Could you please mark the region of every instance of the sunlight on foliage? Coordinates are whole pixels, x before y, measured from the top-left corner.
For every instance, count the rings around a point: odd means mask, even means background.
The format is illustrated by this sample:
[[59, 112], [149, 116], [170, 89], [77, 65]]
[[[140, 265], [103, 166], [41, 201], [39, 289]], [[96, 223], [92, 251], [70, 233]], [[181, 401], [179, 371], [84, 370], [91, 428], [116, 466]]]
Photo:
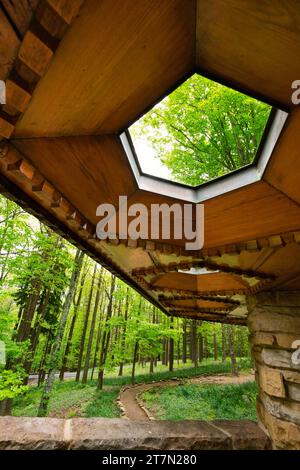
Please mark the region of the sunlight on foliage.
[[173, 180], [191, 185], [195, 185], [208, 181], [249, 164], [253, 161], [261, 139], [270, 111], [270, 106], [203, 77], [195, 74], [133, 125], [130, 130], [134, 142], [138, 139], [146, 139], [148, 145], [153, 148], [157, 156], [171, 171]]

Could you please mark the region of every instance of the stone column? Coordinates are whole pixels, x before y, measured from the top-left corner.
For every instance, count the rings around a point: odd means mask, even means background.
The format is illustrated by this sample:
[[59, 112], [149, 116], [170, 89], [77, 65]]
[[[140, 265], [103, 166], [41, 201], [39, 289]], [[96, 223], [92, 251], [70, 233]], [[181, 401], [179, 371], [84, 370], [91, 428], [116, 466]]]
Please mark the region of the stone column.
[[268, 433], [275, 449], [300, 449], [300, 366], [299, 362], [300, 352], [297, 348], [293, 347], [293, 343], [300, 339], [300, 292], [263, 292], [248, 298], [248, 307], [249, 311], [248, 322], [252, 352], [256, 370], [256, 377], [259, 387], [259, 395], [257, 401], [257, 407], [259, 423]]

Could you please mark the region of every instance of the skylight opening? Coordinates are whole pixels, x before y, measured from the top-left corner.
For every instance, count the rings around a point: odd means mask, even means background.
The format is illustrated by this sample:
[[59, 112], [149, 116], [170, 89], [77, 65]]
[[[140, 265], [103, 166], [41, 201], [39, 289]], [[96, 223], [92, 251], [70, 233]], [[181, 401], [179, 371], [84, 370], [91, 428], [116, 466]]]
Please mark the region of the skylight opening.
[[271, 110], [271, 106], [199, 75], [195, 74], [132, 125], [129, 130], [142, 173], [193, 186], [197, 186], [223, 176], [254, 162]]
[[186, 270], [180, 270], [179, 268], [178, 272], [181, 273], [193, 275], [214, 274], [215, 273], [221, 272], [218, 270], [209, 270], [206, 268], [197, 268], [193, 267]]

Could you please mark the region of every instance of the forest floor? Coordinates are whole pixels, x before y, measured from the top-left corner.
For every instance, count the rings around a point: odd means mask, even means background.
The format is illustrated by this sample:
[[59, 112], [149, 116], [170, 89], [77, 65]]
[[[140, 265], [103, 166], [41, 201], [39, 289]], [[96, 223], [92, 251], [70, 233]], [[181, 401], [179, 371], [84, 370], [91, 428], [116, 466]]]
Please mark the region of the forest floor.
[[[238, 376], [234, 376], [231, 374], [219, 374], [182, 379], [178, 379], [174, 378], [170, 380], [157, 382], [140, 384], [126, 387], [121, 391], [119, 398], [120, 404], [124, 415], [127, 419], [134, 420], [146, 420], [164, 417], [165, 413], [161, 406], [157, 408], [157, 404], [155, 404], [155, 400], [159, 395], [157, 395], [158, 388], [166, 388], [167, 390], [171, 387], [176, 387], [175, 392], [177, 396], [178, 387], [192, 384], [201, 385], [239, 385], [255, 381], [254, 380], [254, 374], [246, 372], [241, 374]], [[149, 396], [154, 399], [154, 400], [148, 399]], [[148, 402], [151, 408], [148, 410]], [[145, 392], [151, 393], [144, 395]]]
[[[48, 409], [48, 416], [62, 418], [85, 417], [104, 417], [111, 418], [121, 416], [121, 411], [117, 400], [123, 387], [131, 384], [131, 365], [125, 365], [122, 377], [118, 377], [118, 369], [112, 370], [105, 375], [103, 390], [98, 391], [96, 387], [96, 380], [88, 380], [87, 385], [75, 381], [71, 373], [67, 380], [55, 382]], [[154, 391], [153, 384], [162, 380], [169, 381], [173, 384], [174, 379], [183, 384], [175, 389], [180, 391], [184, 387], [204, 387], [198, 382], [203, 379], [212, 383], [207, 387], [213, 387], [212, 381], [221, 381], [221, 375], [233, 378], [230, 374], [231, 367], [229, 360], [225, 364], [213, 362], [209, 359], [202, 362], [197, 368], [190, 363], [184, 364], [174, 364], [174, 372], [169, 372], [166, 366], [159, 364], [153, 374], [148, 374], [148, 367], [137, 366], [135, 384], [149, 384]], [[14, 416], [36, 416], [43, 387], [35, 385], [34, 380], [28, 391], [23, 395], [15, 398], [12, 411]], [[250, 370], [250, 364], [248, 359], [240, 359], [239, 364], [241, 377]], [[168, 413], [162, 404], [157, 404], [159, 411], [157, 418], [162, 420]], [[233, 407], [239, 404], [234, 402], [237, 397], [240, 403], [241, 393], [233, 393]], [[146, 400], [151, 414], [153, 410], [153, 404]], [[166, 391], [174, 387], [167, 387], [167, 382], [163, 382]], [[255, 405], [251, 405], [251, 416], [254, 412]], [[244, 384], [238, 384], [231, 387], [240, 387]], [[154, 397], [150, 389], [147, 393]], [[224, 385], [216, 385], [221, 388]], [[230, 396], [228, 400], [232, 402]], [[187, 410], [189, 405], [187, 400]], [[181, 402], [181, 406], [186, 406]]]

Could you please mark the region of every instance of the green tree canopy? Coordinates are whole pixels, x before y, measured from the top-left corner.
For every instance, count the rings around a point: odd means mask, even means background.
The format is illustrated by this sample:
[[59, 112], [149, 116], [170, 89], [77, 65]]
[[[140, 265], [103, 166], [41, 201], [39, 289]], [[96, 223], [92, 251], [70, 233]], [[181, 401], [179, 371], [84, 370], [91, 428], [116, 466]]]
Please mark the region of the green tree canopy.
[[157, 155], [161, 160], [171, 171], [174, 180], [188, 184], [195, 185], [205, 182], [251, 163], [258, 148], [270, 111], [270, 106], [198, 75], [194, 75], [151, 110], [131, 128], [133, 137], [145, 138], [155, 150]]

